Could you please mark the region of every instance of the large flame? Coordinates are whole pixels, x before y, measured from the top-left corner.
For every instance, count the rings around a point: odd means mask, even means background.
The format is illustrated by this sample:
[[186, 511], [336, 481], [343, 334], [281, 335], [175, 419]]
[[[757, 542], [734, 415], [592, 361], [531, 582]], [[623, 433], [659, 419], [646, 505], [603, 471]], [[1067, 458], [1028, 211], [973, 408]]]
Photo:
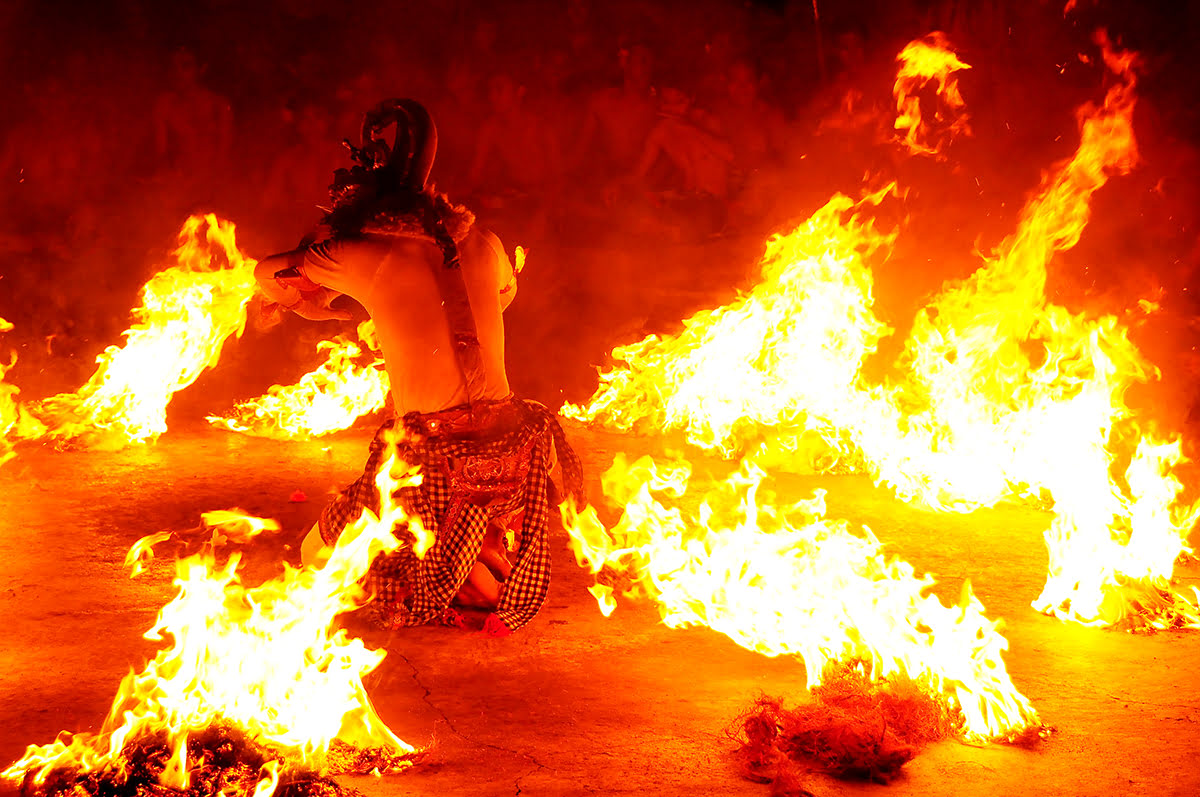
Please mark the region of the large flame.
[[[972, 68], [957, 57], [944, 33], [934, 32], [923, 38], [910, 42], [896, 58], [900, 63], [893, 89], [897, 116], [893, 126], [910, 152], [941, 157], [944, 145], [959, 134], [970, 134], [969, 118], [965, 111], [965, 102], [959, 89], [957, 72]], [[932, 118], [924, 118], [920, 93], [928, 86], [935, 83], [938, 106]]]
[[[377, 715], [361, 681], [386, 655], [333, 628], [335, 615], [357, 608], [365, 597], [358, 585], [376, 555], [399, 547], [392, 524], [408, 521], [402, 509], [387, 497], [379, 517], [366, 512], [346, 529], [323, 568], [285, 566], [283, 575], [252, 588], [241, 583], [237, 552], [221, 562], [216, 554], [217, 544], [228, 538], [243, 540], [272, 527], [271, 523], [236, 512], [211, 513], [204, 518], [217, 529], [205, 551], [176, 562], [176, 598], [162, 610], [146, 638], [165, 645], [140, 672], [131, 672], [123, 681], [99, 733], [62, 734], [50, 745], [29, 747], [24, 757], [2, 773], [4, 777], [36, 788], [63, 773], [102, 773], [118, 784], [125, 782], [132, 752], [147, 739], [166, 738], [171, 755], [159, 779], [162, 786], [184, 790], [205, 762], [188, 759], [188, 738], [215, 726], [232, 726], [275, 754], [261, 770], [254, 797], [269, 797], [282, 773], [321, 770], [334, 739], [362, 748], [383, 748], [402, 768], [415, 749], [395, 736]], [[394, 452], [376, 480], [382, 496], [390, 497], [398, 487], [419, 483], [419, 472], [397, 464]], [[127, 561], [137, 572], [144, 565], [151, 546], [170, 535], [157, 535], [134, 546]]]
[[[931, 593], [933, 579], [916, 576], [911, 565], [884, 555], [881, 545], [867, 528], [856, 534], [845, 521], [826, 520], [823, 492], [806, 501], [781, 506], [762, 488], [766, 473], [748, 458], [733, 475], [702, 490], [697, 505], [683, 506], [692, 468], [681, 460], [662, 467], [646, 456], [631, 465], [620, 454], [602, 481], [605, 494], [625, 510], [619, 522], [608, 530], [591, 507], [578, 514], [564, 503], [564, 519], [580, 564], [629, 579], [628, 592], [643, 592], [655, 600], [667, 626], [705, 625], [730, 637], [741, 646], [770, 656], [793, 655], [804, 660], [809, 688], [816, 685], [830, 662], [862, 663], [866, 676], [879, 680], [904, 673], [945, 702], [960, 719], [963, 737], [980, 740], [1014, 736], [1041, 725], [1031, 704], [1011, 683], [1001, 655], [1008, 645], [967, 585], [957, 606], [945, 606]], [[611, 585], [597, 584], [592, 591], [607, 614], [613, 609]]]
[[112, 448], [152, 439], [166, 431], [166, 407], [175, 393], [193, 383], [205, 369], [215, 366], [227, 337], [241, 334], [246, 318], [246, 307], [255, 290], [254, 262], [237, 249], [233, 224], [211, 215], [189, 217], [179, 234], [179, 247], [172, 253], [177, 263], [157, 273], [141, 290], [141, 305], [133, 311], [135, 322], [125, 333], [125, 345], [109, 347], [100, 355], [96, 372], [80, 390], [47, 398], [30, 408], [46, 424], [48, 436], [60, 443]]
[[857, 202], [839, 193], [788, 235], [773, 236], [761, 263], [761, 282], [731, 304], [687, 318], [682, 333], [667, 337], [651, 336], [635, 344], [614, 349], [611, 358], [620, 365], [600, 374], [600, 387], [585, 408], [567, 404], [562, 414], [582, 420], [599, 420], [616, 429], [686, 429], [689, 442], [730, 455], [754, 442], [766, 427], [830, 429], [827, 419], [836, 415], [839, 403], [855, 392], [862, 361], [890, 331], [873, 313], [872, 276], [867, 259], [889, 253], [897, 233], [878, 231], [868, 213], [894, 191], [890, 185]]
[[1047, 268], [1054, 254], [1075, 246], [1088, 221], [1091, 197], [1113, 175], [1130, 171], [1138, 156], [1131, 122], [1135, 100], [1134, 54], [1114, 52], [1102, 37], [1103, 58], [1114, 80], [1101, 105], [1081, 108], [1079, 150], [1048, 172], [1020, 215], [1019, 224], [969, 279], [950, 284], [918, 316], [890, 379], [871, 384], [860, 367], [888, 331], [872, 310], [870, 263], [890, 254], [891, 237], [874, 231], [868, 216], [880, 194], [856, 204], [839, 195], [796, 230], [768, 242], [760, 283], [733, 304], [689, 318], [682, 333], [615, 349], [615, 367], [601, 374], [600, 387], [586, 407], [566, 407], [567, 414], [620, 428], [685, 428], [691, 443], [731, 454], [754, 449], [765, 437], [776, 462], [794, 463], [815, 450], [824, 456], [806, 464], [827, 468], [833, 463], [864, 469], [905, 499], [943, 510], [968, 511], [1006, 499], [1052, 505], [1055, 517], [1045, 537], [1050, 551], [1049, 577], [1035, 608], [1065, 619], [1096, 625], [1200, 626], [1196, 598], [1171, 590], [1174, 560], [1191, 552], [1185, 538], [1200, 515], [1200, 507], [1182, 501], [1182, 485], [1171, 473], [1182, 460], [1178, 438], [1157, 436], [1123, 401], [1128, 387], [1157, 373], [1132, 343], [1118, 317], [1078, 314], [1046, 300]]
[[389, 382], [382, 357], [376, 353], [379, 349], [373, 321], [367, 320], [359, 325], [357, 341], [341, 335], [318, 344], [318, 350], [327, 352], [325, 362], [290, 386], [273, 385], [264, 396], [238, 403], [228, 416], [209, 416], [207, 420], [220, 428], [252, 435], [280, 439], [307, 439], [349, 428], [360, 416], [383, 409], [389, 390]]

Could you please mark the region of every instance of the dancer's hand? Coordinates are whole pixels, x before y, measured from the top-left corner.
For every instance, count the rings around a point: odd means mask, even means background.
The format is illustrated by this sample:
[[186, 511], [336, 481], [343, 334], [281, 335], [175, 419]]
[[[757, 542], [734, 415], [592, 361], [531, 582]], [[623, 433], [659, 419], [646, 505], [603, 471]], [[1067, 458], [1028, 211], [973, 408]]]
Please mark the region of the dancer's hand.
[[322, 288], [318, 291], [305, 293], [299, 302], [287, 308], [304, 318], [315, 321], [324, 320], [352, 320], [353, 316], [350, 311], [333, 309], [330, 304], [342, 295], [327, 288]]

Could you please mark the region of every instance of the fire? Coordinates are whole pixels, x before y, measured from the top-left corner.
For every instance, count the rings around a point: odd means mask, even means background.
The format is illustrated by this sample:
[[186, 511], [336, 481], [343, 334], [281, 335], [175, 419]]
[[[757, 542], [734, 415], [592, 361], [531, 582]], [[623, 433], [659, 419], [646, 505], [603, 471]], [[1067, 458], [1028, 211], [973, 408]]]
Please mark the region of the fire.
[[[752, 459], [743, 460], [737, 472], [689, 497], [690, 465], [682, 460], [660, 466], [647, 456], [631, 464], [620, 453], [603, 479], [604, 493], [625, 511], [617, 524], [607, 529], [591, 506], [579, 515], [566, 503], [562, 511], [578, 561], [596, 573], [630, 579], [626, 593], [644, 593], [655, 600], [666, 626], [704, 625], [728, 636], [743, 647], [769, 656], [790, 655], [803, 659], [810, 688], [817, 685], [830, 662], [862, 662], [867, 677], [877, 680], [904, 674], [942, 700], [959, 716], [963, 737], [978, 740], [1011, 737], [1041, 726], [1034, 708], [1012, 685], [1001, 656], [1008, 644], [967, 585], [956, 607], [943, 605], [931, 592], [934, 582], [929, 576], [916, 576], [911, 565], [889, 556], [867, 528], [856, 534], [845, 521], [826, 520], [823, 493], [791, 505], [779, 505], [763, 486], [768, 476]], [[614, 608], [611, 585], [598, 584], [592, 589], [606, 615]]]
[[307, 439], [349, 428], [360, 416], [383, 409], [389, 390], [389, 382], [382, 357], [375, 353], [379, 350], [373, 321], [367, 320], [358, 326], [358, 342], [341, 335], [318, 344], [318, 350], [327, 352], [325, 362], [291, 386], [273, 385], [266, 395], [237, 404], [228, 416], [209, 416], [207, 420], [215, 426], [252, 435], [280, 439]]
[[1193, 600], [1169, 589], [1175, 559], [1190, 552], [1185, 538], [1200, 515], [1200, 507], [1181, 503], [1182, 485], [1170, 473], [1182, 460], [1178, 439], [1161, 439], [1124, 404], [1127, 388], [1158, 374], [1128, 338], [1128, 330], [1116, 316], [1087, 317], [1046, 301], [1047, 266], [1055, 253], [1075, 246], [1088, 222], [1091, 196], [1114, 174], [1125, 174], [1138, 162], [1132, 120], [1135, 98], [1135, 59], [1132, 53], [1116, 53], [1101, 39], [1105, 62], [1115, 79], [1102, 105], [1080, 111], [1081, 141], [1075, 156], [1055, 166], [1023, 210], [1017, 230], [1003, 241], [970, 280], [946, 288], [917, 318], [900, 364], [908, 378], [894, 385], [890, 405], [908, 410], [900, 422], [858, 436], [874, 474], [904, 496], [935, 506], [969, 509], [1012, 497], [1052, 500], [1055, 518], [1046, 536], [1051, 562], [1048, 582], [1034, 605], [1041, 611], [1086, 624], [1200, 625], [1200, 611]]
[[[0, 362], [0, 467], [14, 457], [13, 444], [19, 440], [39, 437], [45, 430], [38, 421], [28, 413], [18, 400], [19, 388], [4, 381], [6, 374], [16, 365], [16, 354], [12, 353], [7, 363]], [[0, 317], [0, 332], [7, 332], [13, 330], [13, 324]]]
[[244, 256], [236, 247], [234, 225], [210, 215], [189, 217], [179, 234], [179, 247], [172, 253], [177, 263], [157, 273], [141, 290], [141, 305], [133, 311], [135, 322], [124, 334], [125, 345], [109, 347], [97, 360], [98, 368], [88, 382], [76, 392], [57, 395], [36, 403], [29, 409], [47, 426], [47, 436], [61, 444], [113, 448], [153, 439], [166, 431], [166, 408], [173, 394], [191, 384], [206, 369], [215, 366], [226, 338], [243, 331], [247, 304], [255, 291], [254, 260]]
[[[896, 58], [901, 64], [893, 88], [897, 117], [894, 124], [895, 130], [903, 134], [902, 140], [911, 153], [940, 156], [944, 144], [959, 134], [970, 134], [969, 118], [965, 111], [965, 103], [958, 86], [957, 72], [972, 68], [957, 57], [944, 33], [934, 32], [927, 36], [909, 43]], [[936, 82], [936, 94], [945, 110], [939, 108], [932, 119], [923, 119], [919, 93], [932, 82]]]
[[800, 435], [806, 430], [835, 433], [825, 419], [837, 416], [838, 404], [855, 393], [862, 361], [891, 330], [874, 316], [870, 259], [890, 253], [898, 231], [879, 232], [868, 212], [896, 192], [889, 185], [857, 202], [839, 193], [788, 235], [776, 235], [767, 242], [759, 283], [731, 304], [687, 318], [682, 332], [672, 337], [649, 336], [640, 342], [613, 350], [612, 359], [620, 365], [600, 374], [600, 386], [586, 407], [567, 405], [562, 414], [586, 421], [600, 420], [617, 429], [686, 429], [689, 443], [730, 455], [752, 444], [765, 428], [784, 426]]
[[[386, 499], [380, 517], [366, 513], [347, 528], [324, 567], [296, 569], [286, 565], [284, 574], [255, 587], [244, 586], [238, 571], [241, 556], [235, 551], [221, 563], [216, 550], [228, 539], [243, 540], [277, 525], [236, 511], [205, 516], [214, 533], [202, 552], [176, 562], [176, 598], [161, 610], [146, 638], [165, 645], [142, 670], [125, 676], [99, 733], [62, 734], [50, 745], [28, 747], [25, 756], [0, 775], [35, 792], [69, 790], [89, 775], [105, 777], [119, 785], [128, 783], [136, 768], [134, 758], [149, 742], [165, 739], [169, 753], [158, 772], [157, 785], [184, 791], [200, 775], [207, 762], [189, 755], [189, 741], [215, 728], [231, 727], [271, 753], [251, 778], [221, 792], [269, 797], [282, 775], [327, 770], [333, 742], [379, 750], [377, 759], [395, 771], [410, 766], [416, 750], [393, 734], [378, 716], [361, 681], [386, 655], [332, 627], [336, 615], [359, 607], [365, 596], [358, 584], [376, 555], [399, 547], [392, 524], [408, 520], [401, 509]], [[398, 487], [419, 483], [418, 472], [398, 464], [394, 452], [376, 480], [383, 496], [391, 496]], [[170, 535], [157, 535], [135, 545], [127, 561], [137, 569], [154, 544]], [[75, 793], [90, 793], [78, 784]]]
[[[291, 386], [273, 385], [266, 395], [237, 404], [229, 414], [208, 416], [207, 421], [220, 428], [251, 435], [279, 439], [309, 439], [349, 428], [360, 417], [384, 408], [390, 386], [383, 359], [377, 354], [379, 348], [373, 320], [366, 320], [357, 328], [358, 342], [341, 335], [318, 344], [318, 350], [327, 352], [325, 362]], [[512, 261], [514, 276], [522, 274], [529, 250], [519, 244], [514, 250]]]
[[1158, 375], [1130, 340], [1118, 316], [1075, 313], [1046, 299], [1047, 270], [1053, 255], [1076, 245], [1089, 219], [1091, 197], [1112, 175], [1127, 173], [1138, 161], [1132, 122], [1136, 83], [1134, 54], [1113, 51], [1101, 37], [1104, 60], [1113, 79], [1102, 104], [1079, 109], [1081, 141], [1075, 155], [1053, 166], [1027, 203], [1016, 228], [968, 279], [951, 283], [918, 315], [891, 376], [879, 382], [866, 379], [861, 365], [890, 331], [873, 313], [871, 265], [888, 256], [897, 233], [879, 233], [871, 223], [882, 198], [878, 192], [857, 203], [838, 195], [795, 230], [767, 242], [760, 283], [732, 304], [688, 318], [682, 333], [618, 348], [590, 403], [564, 413], [621, 429], [685, 429], [689, 442], [730, 456], [752, 450], [760, 464], [862, 469], [909, 501], [944, 511], [969, 511], [1010, 499], [1050, 506], [1055, 514], [1046, 538], [1050, 557], [1048, 580], [1034, 607], [1061, 618], [1091, 625], [1200, 626], [1196, 597], [1171, 589], [1175, 559], [1190, 553], [1186, 536], [1200, 516], [1200, 505], [1185, 503], [1174, 469], [1183, 461], [1178, 437], [1159, 435], [1123, 402], [1129, 386]]

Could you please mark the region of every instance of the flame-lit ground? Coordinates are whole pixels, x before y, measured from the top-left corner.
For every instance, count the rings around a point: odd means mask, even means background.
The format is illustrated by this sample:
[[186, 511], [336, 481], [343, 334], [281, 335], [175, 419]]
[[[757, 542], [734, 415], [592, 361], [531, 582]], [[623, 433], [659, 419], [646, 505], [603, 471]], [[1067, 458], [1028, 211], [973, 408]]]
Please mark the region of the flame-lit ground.
[[[725, 732], [759, 691], [802, 699], [804, 676], [798, 661], [761, 657], [708, 630], [669, 631], [649, 604], [628, 604], [606, 621], [586, 590], [592, 578], [574, 564], [564, 531], [556, 530], [552, 544], [556, 573], [549, 599], [537, 620], [514, 637], [498, 640], [442, 628], [411, 629], [388, 636], [356, 628], [369, 642], [386, 646], [390, 655], [366, 683], [381, 715], [399, 736], [417, 745], [435, 739], [434, 764], [389, 779], [347, 779], [366, 794], [769, 794], [769, 788], [740, 779]], [[201, 512], [232, 505], [282, 521], [284, 532], [255, 541], [249, 549], [249, 577], [270, 575], [280, 558], [297, 561], [299, 541], [331, 489], [357, 475], [369, 436], [357, 431], [310, 443], [282, 443], [222, 433], [173, 430], [155, 445], [115, 453], [27, 450], [0, 475], [0, 557], [7, 574], [0, 598], [6, 640], [0, 652], [0, 761], [16, 760], [30, 741], [49, 739], [62, 729], [95, 729], [103, 718], [119, 678], [153, 651], [140, 635], [170, 596], [170, 552], [164, 548], [148, 574], [131, 581], [121, 563], [130, 544], [148, 532], [193, 527]], [[1050, 515], [1029, 508], [1001, 507], [963, 516], [934, 514], [903, 505], [862, 477], [789, 477], [782, 498], [805, 497], [813, 486], [826, 487], [830, 515], [869, 525], [892, 551], [940, 578], [939, 592], [952, 599], [968, 576], [990, 615], [1005, 618], [1011, 677], [1056, 732], [1034, 751], [995, 745], [978, 749], [951, 741], [934, 746], [910, 763], [890, 794], [1192, 794], [1200, 792], [1200, 696], [1193, 686], [1200, 636], [1188, 633], [1141, 636], [1085, 628], [1039, 615], [1028, 606], [1041, 589], [1046, 557], [1042, 536]], [[660, 454], [666, 443], [572, 430], [593, 483], [616, 451]], [[879, 788], [822, 781], [816, 784], [825, 794], [874, 792]], [[1200, 570], [1183, 570], [1185, 585], [1200, 582]], [[310, 497], [306, 503], [288, 503], [297, 488]]]

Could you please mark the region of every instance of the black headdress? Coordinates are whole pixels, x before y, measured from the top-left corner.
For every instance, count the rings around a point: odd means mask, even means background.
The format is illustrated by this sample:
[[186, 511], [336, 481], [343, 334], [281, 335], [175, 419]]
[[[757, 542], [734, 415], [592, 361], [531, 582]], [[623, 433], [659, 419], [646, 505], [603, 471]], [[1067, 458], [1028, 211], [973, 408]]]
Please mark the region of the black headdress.
[[[437, 150], [437, 130], [429, 111], [419, 102], [409, 99], [389, 99], [380, 103], [365, 114], [362, 126], [360, 146], [354, 146], [348, 139], [343, 142], [355, 163], [350, 169], [337, 169], [330, 190], [331, 206], [324, 221], [337, 234], [355, 234], [362, 231], [365, 224], [378, 217], [405, 215], [421, 212], [435, 204], [427, 183]], [[386, 132], [394, 125], [396, 134], [390, 144]]]

